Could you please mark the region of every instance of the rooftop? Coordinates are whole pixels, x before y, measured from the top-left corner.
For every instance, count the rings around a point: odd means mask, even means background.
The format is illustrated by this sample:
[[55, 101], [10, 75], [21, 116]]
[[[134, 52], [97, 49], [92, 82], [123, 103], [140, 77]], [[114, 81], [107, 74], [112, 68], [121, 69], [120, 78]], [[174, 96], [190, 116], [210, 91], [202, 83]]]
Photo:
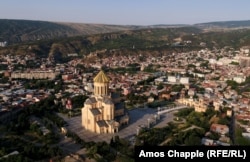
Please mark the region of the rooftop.
[[93, 109], [90, 109], [91, 112], [94, 116], [99, 115], [102, 113], [97, 109], [99, 108], [92, 108]]
[[109, 81], [109, 79], [103, 71], [101, 70], [96, 76], [94, 79], [94, 82], [99, 83], [108, 83]]

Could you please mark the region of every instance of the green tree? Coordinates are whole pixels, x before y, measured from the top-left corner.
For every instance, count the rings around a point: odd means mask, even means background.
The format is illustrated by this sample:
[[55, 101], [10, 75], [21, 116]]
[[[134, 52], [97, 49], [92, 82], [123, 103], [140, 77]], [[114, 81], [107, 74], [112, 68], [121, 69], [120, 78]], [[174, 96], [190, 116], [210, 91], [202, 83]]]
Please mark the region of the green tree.
[[200, 67], [203, 67], [208, 68], [209, 61], [205, 61], [206, 62], [202, 62], [200, 65]]
[[88, 97], [89, 96], [81, 95], [76, 95], [78, 96], [74, 96], [71, 101], [72, 101], [73, 107], [74, 108], [82, 108], [85, 101]]
[[180, 85], [176, 84], [172, 86], [171, 89], [171, 90], [175, 92], [179, 92], [184, 88], [186, 87], [182, 84], [178, 84]]
[[161, 83], [157, 86], [157, 90], [160, 90], [164, 88], [164, 85]]
[[250, 146], [250, 140], [242, 136], [243, 130], [243, 128], [237, 127], [236, 126], [235, 135], [235, 145], [237, 145], [244, 146], [242, 145]]
[[228, 86], [230, 86], [232, 89], [237, 90], [238, 88], [238, 83], [235, 81], [231, 80], [227, 80], [226, 82]]
[[193, 135], [191, 135], [187, 137], [184, 142], [186, 144], [184, 145], [190, 146], [201, 145], [201, 138], [197, 136]]

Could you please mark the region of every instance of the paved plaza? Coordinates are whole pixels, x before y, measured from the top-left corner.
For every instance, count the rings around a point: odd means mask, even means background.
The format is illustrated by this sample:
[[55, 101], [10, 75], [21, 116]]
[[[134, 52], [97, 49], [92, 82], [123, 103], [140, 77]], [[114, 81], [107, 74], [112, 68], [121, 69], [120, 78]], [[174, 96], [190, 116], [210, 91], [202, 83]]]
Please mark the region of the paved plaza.
[[117, 135], [121, 138], [125, 138], [128, 139], [134, 136], [137, 132], [139, 127], [143, 126], [148, 127], [148, 122], [153, 122], [151, 126], [156, 127], [163, 127], [167, 125], [167, 123], [173, 119], [173, 112], [172, 112], [165, 114], [161, 114], [160, 119], [158, 117], [156, 121], [156, 109], [144, 108], [137, 108], [139, 109], [134, 109], [129, 111], [130, 120], [129, 125], [128, 125], [121, 129], [118, 133], [112, 134], [97, 134], [84, 129], [83, 128], [81, 124], [81, 116], [77, 116], [75, 117], [69, 118], [60, 114], [68, 124], [67, 129], [75, 133], [82, 139], [87, 142], [91, 141], [98, 142], [103, 141], [110, 142], [110, 140], [113, 136]]

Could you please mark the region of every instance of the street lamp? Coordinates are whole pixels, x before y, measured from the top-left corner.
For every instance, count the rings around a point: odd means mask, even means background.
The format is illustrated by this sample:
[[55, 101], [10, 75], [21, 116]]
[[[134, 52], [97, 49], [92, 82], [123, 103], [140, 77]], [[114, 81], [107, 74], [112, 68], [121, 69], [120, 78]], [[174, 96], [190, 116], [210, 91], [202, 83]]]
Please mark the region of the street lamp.
[[140, 129], [140, 126], [137, 126], [137, 135], [139, 135], [140, 131], [141, 127]]
[[152, 119], [148, 118], [148, 128], [150, 128], [150, 120]]
[[157, 117], [158, 115], [156, 113], [154, 116], [155, 123], [156, 125]]
[[160, 120], [160, 114], [157, 114], [157, 120]]

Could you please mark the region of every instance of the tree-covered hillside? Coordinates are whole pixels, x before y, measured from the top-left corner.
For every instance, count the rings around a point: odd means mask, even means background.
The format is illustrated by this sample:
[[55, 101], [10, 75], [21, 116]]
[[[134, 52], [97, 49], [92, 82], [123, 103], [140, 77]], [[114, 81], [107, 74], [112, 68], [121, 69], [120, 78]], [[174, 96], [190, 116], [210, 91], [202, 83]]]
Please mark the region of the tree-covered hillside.
[[198, 28], [192, 27], [179, 27], [177, 28], [153, 28], [133, 30], [129, 30], [109, 33], [92, 35], [71, 37], [49, 40], [42, 40], [33, 42], [10, 45], [6, 47], [0, 47], [0, 54], [18, 54], [16, 55], [35, 54], [44, 57], [54, 57], [56, 61], [69, 60], [67, 54], [76, 53], [81, 57], [92, 55], [104, 57], [112, 55], [137, 54], [151, 54], [159, 55], [167, 53], [175, 53], [201, 49], [204, 48], [222, 48], [226, 46], [229, 46], [233, 48], [238, 49], [243, 46], [250, 46], [250, 29], [246, 29], [206, 32]]
[[48, 40], [58, 38], [64, 38], [72, 36], [87, 35], [112, 32], [125, 30], [132, 29], [133, 29], [137, 26], [124, 26], [114, 25], [92, 24], [70, 23], [65, 23], [41, 21], [25, 20], [18, 20], [0, 19], [0, 42], [2, 41], [6, 41], [10, 44], [20, 43], [25, 42], [40, 40]]

